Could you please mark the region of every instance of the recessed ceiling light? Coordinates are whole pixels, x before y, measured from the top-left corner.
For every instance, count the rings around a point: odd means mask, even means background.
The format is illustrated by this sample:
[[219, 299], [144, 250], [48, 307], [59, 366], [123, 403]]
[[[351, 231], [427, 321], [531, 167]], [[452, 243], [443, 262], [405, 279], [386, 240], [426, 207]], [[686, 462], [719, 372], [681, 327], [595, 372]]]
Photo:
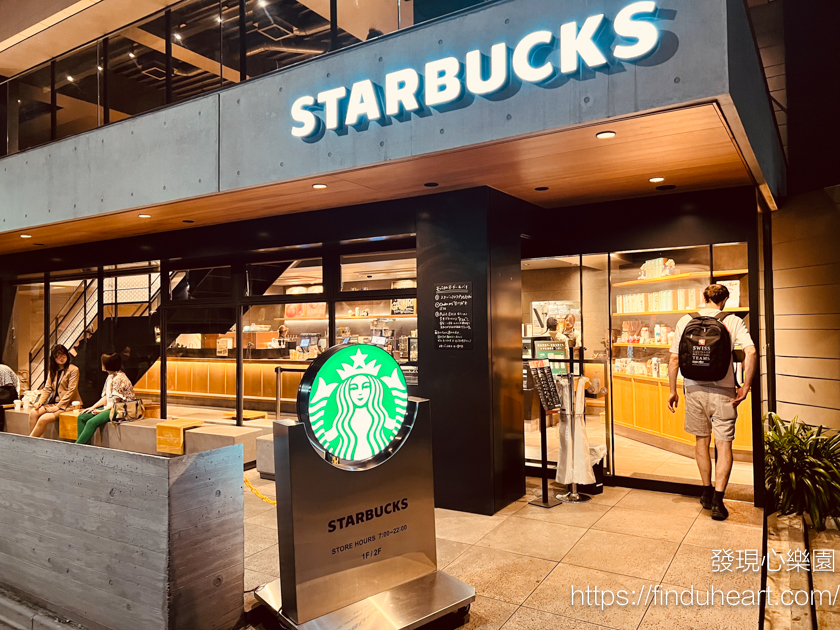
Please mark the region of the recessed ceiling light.
[[312, 187], [314, 189], [318, 189], [318, 190], [327, 188], [327, 186], [328, 185], [319, 183], [320, 184], [313, 184]]
[[217, 22], [221, 24], [223, 20], [221, 16], [218, 16], [217, 18]]
[[193, 220], [183, 220], [182, 222], [186, 224], [191, 224], [196, 222]]
[[530, 264], [528, 263], [524, 263], [525, 268], [526, 267], [530, 266]]
[[74, 80], [72, 76], [68, 75], [66, 77], [69, 82], [73, 82]]
[[678, 187], [675, 185], [661, 185], [663, 186], [658, 186], [657, 185], [656, 190], [661, 191], [670, 191], [675, 189]]
[[141, 218], [145, 219], [146, 218], [151, 218], [151, 215], [149, 214], [139, 214], [138, 217]]
[[135, 58], [135, 54], [133, 52], [129, 52], [129, 57], [131, 58]]
[[425, 183], [424, 186], [430, 188], [438, 187], [440, 185], [436, 182], [427, 182], [429, 183]]
[[616, 132], [612, 131], [604, 131], [596, 134], [596, 138], [601, 139], [611, 139], [617, 136]]
[[101, 66], [97, 66], [97, 70], [101, 72], [105, 69]]
[[177, 40], [181, 40], [181, 35], [179, 33], [175, 33], [174, 36]]
[[660, 183], [665, 181], [665, 178], [663, 177], [654, 177], [649, 179], [650, 183]]
[[43, 247], [46, 245], [42, 243], [34, 243], [34, 246], [39, 247]]
[[32, 236], [28, 234], [21, 234], [20, 237], [24, 239], [28, 239], [33, 237]]
[[257, 3], [259, 7], [265, 7], [267, 3], [266, 0], [258, 0], [258, 2]]
[[545, 186], [541, 186], [534, 189], [536, 191], [542, 192], [550, 190], [549, 189], [549, 187]]

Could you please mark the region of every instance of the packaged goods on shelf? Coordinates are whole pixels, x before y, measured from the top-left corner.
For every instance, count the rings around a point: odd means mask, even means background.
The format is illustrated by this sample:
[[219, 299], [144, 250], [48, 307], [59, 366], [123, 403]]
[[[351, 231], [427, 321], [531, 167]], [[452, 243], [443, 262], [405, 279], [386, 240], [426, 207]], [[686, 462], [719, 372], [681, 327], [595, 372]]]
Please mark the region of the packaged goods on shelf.
[[677, 274], [678, 271], [674, 260], [661, 257], [647, 261], [641, 265], [639, 279], [654, 279]]
[[730, 281], [719, 281], [720, 284], [728, 289], [730, 296], [727, 302], [727, 306], [732, 307], [740, 307], [740, 280], [732, 280]]

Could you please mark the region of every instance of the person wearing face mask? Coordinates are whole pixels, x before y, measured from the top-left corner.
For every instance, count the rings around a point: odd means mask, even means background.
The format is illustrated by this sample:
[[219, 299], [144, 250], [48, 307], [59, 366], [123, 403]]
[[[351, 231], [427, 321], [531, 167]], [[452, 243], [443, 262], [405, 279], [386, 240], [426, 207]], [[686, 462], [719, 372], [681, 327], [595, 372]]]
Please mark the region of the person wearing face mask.
[[42, 437], [49, 425], [57, 420], [60, 413], [71, 408], [73, 402], [82, 402], [78, 389], [80, 373], [78, 367], [72, 365], [69, 353], [63, 345], [57, 344], [51, 349], [49, 361], [49, 377], [38, 404], [30, 412], [30, 437]]

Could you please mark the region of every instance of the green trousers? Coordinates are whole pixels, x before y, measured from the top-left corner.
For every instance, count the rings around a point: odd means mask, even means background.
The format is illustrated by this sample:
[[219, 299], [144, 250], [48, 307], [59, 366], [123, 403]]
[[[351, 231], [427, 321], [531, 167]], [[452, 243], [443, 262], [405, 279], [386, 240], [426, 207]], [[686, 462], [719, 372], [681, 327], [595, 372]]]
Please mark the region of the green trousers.
[[78, 433], [77, 444], [90, 444], [95, 433], [98, 428], [106, 424], [110, 419], [110, 410], [106, 410], [96, 413], [81, 413], [78, 417], [77, 421]]

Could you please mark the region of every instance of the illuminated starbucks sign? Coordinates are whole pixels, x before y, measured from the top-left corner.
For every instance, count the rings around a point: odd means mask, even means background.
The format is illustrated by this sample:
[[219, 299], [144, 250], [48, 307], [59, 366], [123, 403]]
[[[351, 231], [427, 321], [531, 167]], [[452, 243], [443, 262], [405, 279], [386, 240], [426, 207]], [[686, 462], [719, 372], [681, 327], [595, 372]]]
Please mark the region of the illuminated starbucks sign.
[[408, 416], [408, 392], [404, 376], [398, 363], [383, 349], [370, 345], [334, 346], [322, 355], [310, 366], [302, 379], [297, 402], [299, 419], [304, 423], [312, 446], [332, 465], [351, 470], [362, 470], [374, 467], [386, 461], [399, 447], [411, 428], [412, 422]]

